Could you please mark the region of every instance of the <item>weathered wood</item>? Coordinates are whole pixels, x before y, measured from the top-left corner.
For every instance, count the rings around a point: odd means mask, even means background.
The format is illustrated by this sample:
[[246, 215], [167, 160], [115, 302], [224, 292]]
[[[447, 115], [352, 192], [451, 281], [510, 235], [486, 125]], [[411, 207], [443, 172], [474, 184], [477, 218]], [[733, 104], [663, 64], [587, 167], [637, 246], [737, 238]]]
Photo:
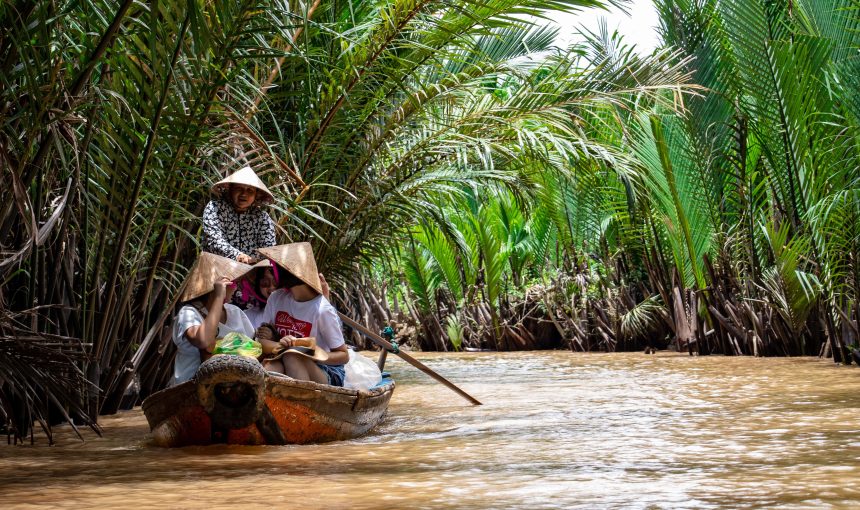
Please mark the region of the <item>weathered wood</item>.
[[[690, 339], [688, 343], [688, 351], [691, 356], [693, 353], [693, 345], [698, 337], [699, 331], [698, 299], [698, 294], [689, 288], [687, 291], [687, 302], [689, 305], [686, 310], [688, 319], [690, 323]], [[696, 343], [696, 352], [698, 352], [700, 348]]]
[[528, 342], [519, 334], [512, 328], [506, 324], [504, 326], [504, 335], [512, 338], [518, 343], [519, 343], [522, 348], [526, 348], [528, 346]]
[[673, 289], [673, 317], [675, 325], [676, 340], [678, 351], [682, 350], [682, 345], [688, 345], [693, 335], [693, 332], [688, 319], [687, 313], [685, 309], [685, 304], [679, 287], [675, 286]]
[[728, 331], [730, 335], [736, 338], [743, 338], [744, 335], [734, 326], [729, 319], [718, 312], [714, 306], [709, 306], [709, 310], [713, 317], [715, 317], [722, 326]]
[[363, 295], [365, 294], [369, 297], [371, 305], [372, 305], [379, 317], [381, 321], [385, 324], [389, 323], [391, 319], [390, 315], [387, 309], [383, 306], [381, 301], [376, 296], [376, 294], [372, 288], [367, 288], [365, 293], [361, 294]]
[[264, 413], [250, 425], [216, 434], [212, 429], [211, 421], [198, 396], [198, 386], [195, 379], [153, 394], [143, 402], [142, 408], [152, 430], [155, 443], [162, 446], [204, 445], [219, 442], [254, 445], [263, 444], [304, 444], [349, 439], [363, 435], [380, 422], [386, 411], [395, 386], [393, 380], [374, 389], [363, 391], [320, 384], [310, 381], [301, 381], [270, 373], [265, 376]]
[[594, 317], [598, 327], [598, 331], [601, 335], [614, 340], [615, 338], [615, 334], [612, 328], [601, 318], [601, 314], [595, 314]]
[[834, 307], [842, 319], [842, 323], [849, 328], [854, 336], [854, 339], [850, 338], [846, 339], [846, 343], [853, 343], [851, 340], [858, 338], [860, 338], [860, 330], [856, 321], [852, 320], [849, 316], [851, 309], [849, 304], [848, 309], [848, 314], [840, 308]]

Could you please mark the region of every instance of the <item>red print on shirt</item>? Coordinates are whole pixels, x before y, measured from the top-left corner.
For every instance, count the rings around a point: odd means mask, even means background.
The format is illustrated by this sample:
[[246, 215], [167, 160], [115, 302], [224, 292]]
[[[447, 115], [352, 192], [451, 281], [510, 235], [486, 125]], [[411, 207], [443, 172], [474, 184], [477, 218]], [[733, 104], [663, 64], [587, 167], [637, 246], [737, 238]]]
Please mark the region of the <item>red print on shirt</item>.
[[288, 335], [291, 335], [297, 338], [309, 337], [312, 329], [312, 324], [293, 317], [288, 313], [284, 311], [281, 311], [276, 314], [275, 321], [275, 325], [281, 337]]

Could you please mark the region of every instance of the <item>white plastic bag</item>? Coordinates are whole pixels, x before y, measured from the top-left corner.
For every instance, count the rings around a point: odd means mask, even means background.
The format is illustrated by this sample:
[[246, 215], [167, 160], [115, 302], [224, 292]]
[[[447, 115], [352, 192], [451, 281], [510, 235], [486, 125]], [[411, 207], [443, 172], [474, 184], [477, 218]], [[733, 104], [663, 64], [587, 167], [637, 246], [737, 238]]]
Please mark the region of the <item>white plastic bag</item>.
[[349, 361], [345, 366], [345, 376], [344, 387], [352, 389], [366, 390], [380, 383], [382, 379], [381, 373], [376, 363], [369, 359], [349, 349]]

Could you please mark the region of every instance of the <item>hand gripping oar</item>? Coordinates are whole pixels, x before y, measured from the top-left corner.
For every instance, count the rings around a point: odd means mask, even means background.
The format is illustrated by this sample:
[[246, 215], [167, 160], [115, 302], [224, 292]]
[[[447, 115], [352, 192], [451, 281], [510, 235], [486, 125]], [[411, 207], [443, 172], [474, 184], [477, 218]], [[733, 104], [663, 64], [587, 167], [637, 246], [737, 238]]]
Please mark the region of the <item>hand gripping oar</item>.
[[394, 349], [392, 344], [342, 313], [337, 312], [342, 321], [366, 336], [379, 346], [394, 353], [407, 362], [463, 397], [475, 405], [483, 405], [479, 401], [425, 365], [404, 352]]

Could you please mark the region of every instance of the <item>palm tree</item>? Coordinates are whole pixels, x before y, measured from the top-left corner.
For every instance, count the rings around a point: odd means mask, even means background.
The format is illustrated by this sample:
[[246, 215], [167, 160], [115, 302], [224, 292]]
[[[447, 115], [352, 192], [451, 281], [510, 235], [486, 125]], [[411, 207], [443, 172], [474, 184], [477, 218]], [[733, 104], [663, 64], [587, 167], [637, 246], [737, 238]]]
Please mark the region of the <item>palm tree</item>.
[[[856, 251], [857, 201], [847, 198], [856, 186], [856, 117], [851, 111], [854, 92], [843, 87], [855, 79], [857, 38], [856, 2], [720, 1], [688, 0], [677, 2], [657, 1], [665, 44], [683, 49], [692, 59], [685, 65], [697, 83], [708, 88], [707, 94], [686, 98], [687, 114], [678, 117], [660, 112], [649, 118], [657, 150], [640, 151], [643, 179], [633, 179], [672, 230], [654, 237], [669, 240], [672, 258], [690, 286], [690, 268], [703, 298], [700, 313], [726, 345], [734, 341], [734, 352], [817, 352], [818, 340], [807, 346], [806, 340], [827, 336], [837, 360], [841, 360], [839, 324], [852, 325], [847, 306], [856, 296], [856, 269], [849, 260]], [[814, 313], [820, 279], [829, 306]], [[687, 184], [672, 178], [679, 168]]]
[[[253, 77], [254, 62], [268, 62], [272, 41], [287, 39], [294, 30], [291, 6], [246, 0], [239, 2], [160, 4], [157, 12], [134, 2], [83, 3], [4, 3], [2, 10], [3, 33], [0, 52], [3, 69], [0, 88], [4, 108], [0, 115], [0, 168], [13, 184], [0, 190], [4, 205], [0, 217], [0, 285], [3, 289], [3, 361], [18, 367], [13, 378], [3, 380], [0, 390], [4, 415], [33, 416], [49, 434], [48, 409], [67, 409], [66, 418], [77, 416], [92, 425], [99, 411], [115, 410], [135, 373], [144, 373], [146, 385], [163, 385], [163, 374], [154, 374], [142, 353], [162, 340], [162, 326], [170, 314], [178, 286], [193, 256], [202, 190], [237, 160], [255, 160], [284, 175], [277, 159], [253, 136], [239, 137], [231, 121], [234, 110], [242, 111], [260, 88]], [[33, 420], [16, 421], [14, 436], [23, 439]], [[42, 352], [46, 359], [43, 367], [25, 353]]]
[[[584, 343], [599, 330], [611, 348], [627, 344], [611, 342], [658, 329], [661, 322], [685, 331], [691, 351], [758, 354], [817, 353], [822, 345], [839, 362], [847, 359], [846, 345], [857, 343], [858, 249], [858, 100], [858, 2], [756, 0], [754, 1], [681, 0], [657, 1], [665, 52], [644, 60], [605, 28], [589, 34], [580, 67], [541, 67], [535, 73], [551, 82], [585, 76], [596, 90], [625, 76], [611, 74], [662, 59], [693, 78], [693, 94], [612, 95], [566, 110], [589, 140], [582, 151], [552, 139], [546, 158], [529, 152], [492, 169], [513, 170], [526, 187], [507, 186], [525, 199], [501, 216], [500, 251], [508, 254], [508, 276], [523, 272], [514, 247], [523, 231], [517, 218], [546, 210], [559, 256], [542, 274], [580, 272], [589, 264], [598, 297], [562, 298], [582, 309], [563, 304], [557, 313], [582, 317], [566, 323], [571, 330], [587, 324], [590, 329], [577, 337]], [[492, 92], [506, 99], [519, 83], [514, 78]], [[488, 191], [481, 203], [506, 200], [508, 191]], [[616, 310], [598, 321], [601, 303]], [[455, 208], [456, 199], [442, 198], [442, 209]], [[632, 289], [639, 295], [637, 303], [622, 297]], [[563, 258], [588, 262], [564, 267]], [[517, 136], [527, 142], [536, 138], [533, 132]], [[550, 128], [562, 132], [562, 123], [549, 123]]]
[[[389, 241], [400, 238], [418, 218], [434, 218], [439, 200], [462, 197], [466, 191], [493, 182], [517, 189], [537, 162], [562, 173], [571, 159], [611, 157], [607, 146], [592, 139], [580, 128], [592, 104], [628, 104], [636, 94], [655, 95], [658, 88], [676, 88], [684, 81], [675, 67], [656, 62], [629, 67], [579, 69], [572, 53], [539, 60], [533, 56], [549, 50], [555, 31], [525, 20], [604, 3], [597, 0], [517, 1], [393, 1], [377, 2], [243, 0], [146, 5], [124, 0], [101, 3], [6, 2], [0, 11], [3, 30], [0, 40], [0, 169], [13, 185], [0, 189], [0, 276], [4, 361], [13, 364], [35, 348], [60, 349], [51, 363], [68, 365], [47, 379], [33, 363], [0, 386], [4, 414], [33, 417], [49, 432], [48, 408], [70, 406], [67, 415], [93, 424], [98, 413], [117, 409], [130, 382], [139, 377], [144, 394], [165, 385], [171, 364], [170, 339], [164, 333], [181, 281], [196, 252], [197, 219], [209, 184], [240, 164], [252, 163], [279, 195], [277, 210], [284, 239], [313, 237], [321, 265], [341, 283], [356, 274], [355, 263], [390, 253]], [[13, 430], [17, 439], [24, 438], [30, 419]]]

